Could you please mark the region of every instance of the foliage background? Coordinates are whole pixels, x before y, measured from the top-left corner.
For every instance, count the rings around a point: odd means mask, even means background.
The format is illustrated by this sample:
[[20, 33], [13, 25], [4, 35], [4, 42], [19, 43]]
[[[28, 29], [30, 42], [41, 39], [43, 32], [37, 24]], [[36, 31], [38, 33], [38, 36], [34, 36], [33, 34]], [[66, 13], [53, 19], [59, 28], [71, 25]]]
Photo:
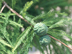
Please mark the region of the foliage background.
[[[51, 39], [51, 43], [47, 46], [41, 46], [39, 42], [39, 39], [40, 37], [34, 34], [33, 28], [31, 25], [33, 25], [34, 25], [34, 23], [42, 22], [48, 26], [49, 27], [48, 30], [48, 35], [50, 35], [63, 42], [68, 45], [72, 45], [72, 38], [71, 36], [72, 28], [70, 28], [70, 32], [68, 34], [66, 31], [66, 26], [70, 26], [72, 22], [72, 19], [70, 18], [69, 17], [70, 13], [68, 9], [65, 9], [66, 6], [68, 6], [68, 7], [72, 5], [71, 2], [71, 0], [59, 0], [61, 1], [57, 0], [5, 0], [6, 3], [13, 9], [21, 15], [31, 24], [30, 26], [27, 22], [26, 22], [19, 18], [16, 14], [12, 12], [7, 8], [4, 9], [2, 13], [0, 13], [0, 49], [1, 47], [0, 52], [0, 54], [18, 54], [16, 53], [23, 54], [27, 54], [29, 50], [30, 49], [34, 46], [35, 47], [43, 54], [44, 54], [44, 51], [48, 52], [46, 53], [49, 54], [47, 53], [53, 54], [51, 53], [58, 54], [72, 54], [71, 50], [69, 49], [65, 46], [63, 44], [59, 45], [57, 40], [56, 42], [54, 39]], [[3, 5], [4, 5], [2, 0], [0, 0], [0, 9], [1, 9]], [[60, 7], [61, 10], [59, 11], [56, 10], [56, 7]], [[66, 40], [64, 37], [68, 38], [70, 40]], [[53, 48], [50, 47], [52, 46]], [[53, 10], [55, 11], [52, 11]]]

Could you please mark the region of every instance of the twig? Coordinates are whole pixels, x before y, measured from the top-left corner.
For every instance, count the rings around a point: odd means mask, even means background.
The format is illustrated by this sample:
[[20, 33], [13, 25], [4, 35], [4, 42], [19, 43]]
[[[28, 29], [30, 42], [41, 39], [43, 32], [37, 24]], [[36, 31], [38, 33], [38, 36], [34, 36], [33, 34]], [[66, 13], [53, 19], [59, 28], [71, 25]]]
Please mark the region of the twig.
[[3, 3], [8, 9], [14, 13], [19, 17], [30, 25], [31, 25], [28, 21], [23, 18], [23, 17], [10, 7], [9, 7], [5, 1], [3, 1]]
[[4, 4], [0, 12], [1, 14], [3, 10], [4, 10], [5, 6]]
[[64, 43], [57, 39], [52, 36], [50, 36], [50, 37], [59, 42], [70, 49], [71, 51], [72, 49], [72, 48], [71, 48]]

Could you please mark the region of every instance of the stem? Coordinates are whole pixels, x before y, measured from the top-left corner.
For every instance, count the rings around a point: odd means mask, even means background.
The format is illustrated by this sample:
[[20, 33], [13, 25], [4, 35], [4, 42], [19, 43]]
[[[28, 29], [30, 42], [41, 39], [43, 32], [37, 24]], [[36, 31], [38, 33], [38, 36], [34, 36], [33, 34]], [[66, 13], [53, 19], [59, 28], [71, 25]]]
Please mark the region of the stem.
[[48, 36], [59, 42], [70, 49], [71, 51], [72, 49], [72, 48], [71, 48], [64, 43], [57, 39], [52, 36]]
[[14, 10], [10, 7], [9, 7], [5, 1], [3, 1], [3, 3], [8, 9], [14, 13], [19, 17], [30, 25], [32, 25], [30, 23], [19, 14]]
[[0, 12], [1, 14], [3, 10], [4, 10], [5, 6], [4, 4]]

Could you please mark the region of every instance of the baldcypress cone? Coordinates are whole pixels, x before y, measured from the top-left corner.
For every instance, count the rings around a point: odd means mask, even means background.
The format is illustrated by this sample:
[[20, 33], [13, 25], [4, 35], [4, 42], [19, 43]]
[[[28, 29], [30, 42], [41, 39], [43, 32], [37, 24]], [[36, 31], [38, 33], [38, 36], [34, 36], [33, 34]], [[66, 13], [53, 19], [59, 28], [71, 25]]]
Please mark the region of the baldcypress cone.
[[48, 27], [44, 24], [40, 22], [40, 23], [35, 24], [34, 27], [34, 33], [40, 36], [46, 35], [48, 31]]
[[47, 35], [43, 35], [45, 36], [40, 37], [39, 41], [41, 45], [46, 46], [44, 45], [48, 45], [51, 41], [51, 38]]

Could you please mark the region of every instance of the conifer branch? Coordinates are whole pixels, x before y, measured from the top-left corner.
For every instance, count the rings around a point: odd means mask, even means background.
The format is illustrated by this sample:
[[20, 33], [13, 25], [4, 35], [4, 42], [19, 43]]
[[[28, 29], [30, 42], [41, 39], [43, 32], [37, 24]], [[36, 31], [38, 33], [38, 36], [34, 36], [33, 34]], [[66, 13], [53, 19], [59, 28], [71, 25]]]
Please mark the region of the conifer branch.
[[57, 39], [52, 36], [49, 35], [49, 37], [50, 37], [59, 42], [70, 49], [71, 51], [72, 49], [72, 48], [71, 48], [64, 43]]
[[0, 11], [1, 14], [2, 12], [6, 6], [4, 4]]
[[[3, 3], [8, 9], [14, 13], [19, 17], [30, 25], [32, 25], [30, 23], [19, 14], [14, 10], [10, 7], [9, 7], [5, 1], [3, 1]], [[50, 36], [50, 37], [59, 42], [70, 49], [71, 51], [72, 49], [72, 48], [71, 48], [64, 43], [57, 39], [52, 36]], [[34, 27], [33, 24], [32, 26]]]
[[18, 13], [9, 6], [7, 4], [4, 0], [3, 3], [8, 9], [14, 13], [19, 17], [30, 25], [32, 25], [25, 19]]

